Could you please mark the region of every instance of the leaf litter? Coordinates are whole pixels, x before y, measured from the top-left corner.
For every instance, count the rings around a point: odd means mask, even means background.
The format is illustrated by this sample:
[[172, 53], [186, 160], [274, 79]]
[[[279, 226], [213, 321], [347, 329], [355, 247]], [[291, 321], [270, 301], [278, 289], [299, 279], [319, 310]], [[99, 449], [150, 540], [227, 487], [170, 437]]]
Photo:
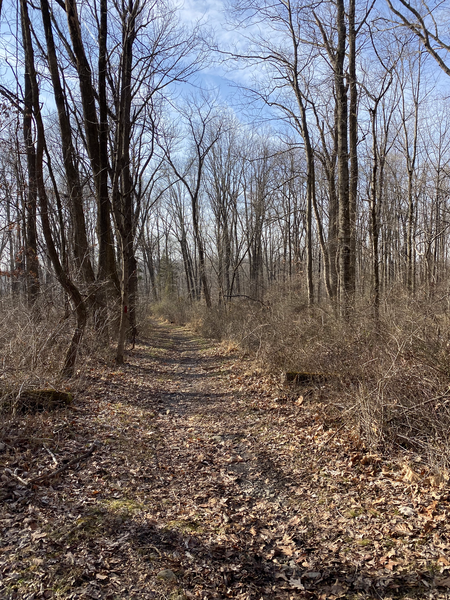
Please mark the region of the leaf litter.
[[369, 452], [347, 422], [330, 416], [324, 403], [281, 384], [277, 378], [263, 373], [251, 360], [199, 338], [186, 329], [154, 321], [151, 341], [138, 343], [121, 370], [96, 363], [89, 366], [72, 409], [38, 416], [17, 418], [4, 432], [0, 448], [0, 598], [7, 600], [50, 598], [85, 599], [180, 599], [201, 598], [278, 599], [449, 598], [450, 587], [450, 491], [444, 474], [431, 473], [413, 455], [405, 451], [400, 457], [382, 456]]

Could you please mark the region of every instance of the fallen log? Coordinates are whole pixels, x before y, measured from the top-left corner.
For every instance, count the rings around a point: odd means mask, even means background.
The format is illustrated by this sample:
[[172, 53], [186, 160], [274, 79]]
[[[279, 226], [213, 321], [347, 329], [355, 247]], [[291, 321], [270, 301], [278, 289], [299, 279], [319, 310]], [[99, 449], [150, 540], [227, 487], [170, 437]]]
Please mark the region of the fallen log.
[[13, 411], [23, 413], [31, 413], [57, 410], [69, 406], [73, 403], [73, 395], [69, 392], [62, 391], [54, 389], [26, 389], [20, 391], [17, 395], [11, 394], [14, 398], [11, 404]]

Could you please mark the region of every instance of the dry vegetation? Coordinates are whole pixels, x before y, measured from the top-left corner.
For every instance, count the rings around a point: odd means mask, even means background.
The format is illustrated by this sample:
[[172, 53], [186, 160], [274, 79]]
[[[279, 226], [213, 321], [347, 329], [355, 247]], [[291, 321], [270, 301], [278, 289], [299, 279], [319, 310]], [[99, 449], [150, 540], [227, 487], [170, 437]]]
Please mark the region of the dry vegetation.
[[[176, 324], [187, 324], [204, 337], [228, 342], [256, 359], [266, 372], [282, 377], [284, 372], [324, 374], [323, 384], [315, 391], [337, 414], [342, 410], [368, 445], [375, 449], [390, 452], [399, 447], [412, 449], [437, 466], [448, 467], [450, 460], [450, 448], [447, 434], [450, 424], [450, 328], [448, 295], [444, 292], [431, 298], [409, 298], [400, 290], [394, 290], [385, 300], [378, 319], [374, 319], [371, 305], [360, 302], [350, 322], [339, 321], [328, 306], [308, 308], [295, 289], [288, 288], [268, 294], [264, 304], [245, 299], [235, 299], [227, 305], [207, 310], [203, 305], [190, 306], [181, 299], [167, 299], [151, 307], [154, 314]], [[39, 389], [74, 389], [82, 383], [86, 364], [94, 357], [110, 361], [114, 352], [105, 343], [101, 332], [90, 332], [84, 339], [79, 358], [77, 378], [69, 383], [60, 380], [59, 369], [73, 326], [72, 318], [62, 311], [52, 297], [43, 295], [32, 311], [25, 305], [3, 299], [1, 308], [0, 337], [1, 366], [0, 371], [1, 408], [4, 415], [16, 411], [24, 391]]]
[[181, 302], [159, 304], [156, 308], [157, 313], [175, 323], [188, 323], [203, 336], [233, 341], [244, 351], [255, 357], [267, 372], [278, 374], [290, 372], [322, 373], [327, 381], [321, 392], [321, 399], [339, 411], [343, 410], [367, 443], [378, 450], [395, 451], [397, 447], [414, 449], [434, 464], [447, 467], [450, 461], [448, 434], [450, 423], [450, 318], [448, 294], [444, 291], [431, 299], [424, 297], [408, 298], [402, 290], [393, 290], [385, 300], [378, 319], [373, 318], [373, 306], [360, 302], [350, 322], [339, 321], [328, 306], [308, 310], [296, 292], [288, 288], [268, 296], [264, 305], [244, 299], [236, 299], [226, 307], [209, 310], [190, 309]]
[[[244, 600], [309, 598], [313, 600], [424, 599], [445, 599], [450, 585], [450, 550], [448, 470], [449, 331], [446, 298], [431, 302], [391, 295], [376, 323], [370, 316], [370, 307], [359, 306], [351, 323], [339, 323], [331, 312], [319, 307], [309, 311], [289, 289], [267, 298], [264, 306], [244, 299], [210, 311], [174, 302], [161, 303], [154, 310], [174, 323], [150, 320], [124, 366], [116, 368], [110, 350], [93, 335], [84, 340], [77, 377], [68, 383], [56, 375], [71, 329], [69, 320], [50, 303], [42, 304], [32, 316], [24, 307], [3, 307], [10, 317], [2, 323], [2, 405], [0, 437], [0, 597], [10, 600], [67, 599], [132, 600], [171, 600], [238, 598]], [[28, 412], [20, 402], [25, 389], [69, 389], [75, 398], [72, 406]], [[299, 387], [283, 384], [282, 374], [288, 370], [322, 376]]]

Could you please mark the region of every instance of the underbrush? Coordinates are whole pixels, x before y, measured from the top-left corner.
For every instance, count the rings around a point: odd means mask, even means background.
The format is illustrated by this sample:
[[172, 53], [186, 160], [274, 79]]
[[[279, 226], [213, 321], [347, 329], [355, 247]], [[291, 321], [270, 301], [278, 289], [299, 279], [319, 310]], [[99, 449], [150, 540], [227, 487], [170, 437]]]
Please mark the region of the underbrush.
[[61, 369], [76, 324], [73, 312], [64, 306], [60, 298], [51, 293], [42, 292], [32, 308], [18, 298], [3, 297], [0, 301], [0, 411], [3, 415], [2, 423], [6, 418], [4, 414], [20, 412], [20, 399], [26, 390], [38, 390], [67, 389], [78, 386], [84, 375], [86, 364], [93, 356], [97, 359], [107, 358], [111, 354], [109, 346], [105, 342], [106, 328], [94, 330], [90, 324], [87, 328], [78, 352], [76, 377], [68, 383], [61, 378]]
[[[157, 315], [177, 324], [189, 324], [199, 335], [229, 342], [259, 361], [265, 371], [280, 375], [287, 372], [311, 374], [319, 397], [337, 414], [351, 420], [367, 444], [378, 449], [407, 448], [419, 453], [436, 464], [450, 466], [450, 443], [447, 436], [450, 426], [450, 311], [447, 292], [431, 299], [418, 295], [413, 299], [396, 290], [383, 300], [378, 320], [374, 318], [371, 303], [359, 302], [350, 321], [338, 319], [328, 304], [308, 308], [304, 299], [292, 290], [277, 288], [268, 293], [263, 304], [240, 298], [208, 310], [200, 304], [192, 305], [180, 299], [163, 301], [151, 308]], [[74, 316], [44, 292], [32, 310], [19, 302], [3, 299], [0, 303], [0, 411], [9, 413], [24, 389], [67, 389], [59, 374], [74, 326]], [[73, 388], [82, 385], [90, 360], [112, 360], [111, 346], [105, 343], [105, 335], [89, 326], [79, 352], [77, 378], [68, 384]], [[142, 303], [140, 314], [148, 304]]]
[[182, 298], [170, 297], [165, 298], [152, 304], [151, 309], [152, 314], [158, 317], [179, 325], [184, 325], [191, 320], [192, 308], [189, 302]]
[[338, 319], [328, 305], [308, 308], [305, 301], [289, 291], [277, 289], [267, 296], [264, 304], [242, 300], [209, 310], [201, 306], [183, 306], [182, 318], [172, 313], [172, 321], [180, 323], [189, 323], [199, 334], [236, 343], [243, 352], [252, 354], [266, 370], [274, 373], [297, 372], [322, 376], [326, 384], [320, 397], [352, 420], [366, 444], [373, 448], [391, 450], [400, 447], [417, 452], [438, 466], [450, 466], [450, 443], [448, 436], [450, 425], [450, 313], [447, 294], [434, 298], [408, 297], [400, 291], [394, 291], [385, 300], [378, 319], [373, 318], [373, 308], [369, 303], [359, 302], [349, 322]]

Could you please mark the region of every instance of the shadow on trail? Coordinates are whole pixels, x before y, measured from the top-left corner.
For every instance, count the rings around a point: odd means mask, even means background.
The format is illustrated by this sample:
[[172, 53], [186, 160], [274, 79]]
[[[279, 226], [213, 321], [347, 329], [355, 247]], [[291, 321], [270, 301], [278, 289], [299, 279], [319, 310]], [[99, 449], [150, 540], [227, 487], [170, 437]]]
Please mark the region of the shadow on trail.
[[[355, 563], [352, 558], [336, 554], [336, 561], [323, 560], [327, 567], [320, 568], [320, 542], [293, 526], [286, 529], [300, 552], [294, 554], [281, 538], [266, 532], [275, 523], [257, 510], [260, 499], [280, 505], [289, 500], [293, 481], [277, 462], [277, 457], [252, 444], [251, 436], [242, 417], [244, 407], [233, 401], [238, 395], [237, 390], [230, 391], [217, 380], [215, 389], [208, 389], [208, 379], [228, 374], [220, 369], [223, 357], [201, 355], [207, 344], [190, 338], [188, 333], [173, 327], [154, 324], [149, 342], [141, 342], [131, 356], [140, 361], [127, 364], [127, 370], [158, 385], [149, 394], [139, 398], [129, 394], [121, 402], [153, 409], [157, 414], [161, 429], [155, 451], [155, 462], [151, 461], [149, 481], [162, 505], [153, 521], [135, 516], [108, 535], [117, 540], [126, 534], [129, 547], [156, 575], [159, 570], [171, 569], [177, 577], [177, 585], [195, 597], [207, 599], [236, 598], [252, 600], [303, 598], [315, 599], [342, 598], [362, 599], [425, 598], [435, 588], [433, 572], [425, 570], [403, 574], [372, 566], [362, 561]], [[228, 502], [219, 515], [206, 516], [199, 507], [213, 496]], [[190, 520], [183, 511], [174, 510], [160, 517], [176, 498], [181, 498], [197, 512]], [[223, 425], [223, 415], [227, 415], [228, 429], [215, 436], [201, 420], [206, 412], [211, 422]], [[199, 430], [199, 437], [186, 431], [187, 417], [195, 417], [192, 427]], [[252, 456], [232, 463], [226, 461], [235, 454], [245, 456], [247, 449]], [[186, 389], [175, 390], [172, 386], [177, 382]], [[286, 518], [281, 510], [276, 518]]]
[[232, 535], [227, 542], [225, 534], [221, 543], [206, 543], [193, 532], [181, 531], [170, 524], [166, 526], [144, 525], [136, 526], [131, 542], [139, 553], [153, 563], [172, 570], [177, 577], [179, 585], [186, 591], [191, 591], [204, 598], [246, 598], [250, 599], [289, 598], [345, 598], [372, 599], [405, 598], [406, 593], [420, 599], [434, 587], [434, 576], [432, 572], [415, 573], [404, 576], [394, 573], [388, 573], [381, 577], [375, 577], [369, 568], [336, 561], [333, 569], [313, 571], [288, 560], [276, 542], [263, 545], [255, 543], [254, 529], [255, 523], [240, 533], [238, 545]]
[[[159, 359], [157, 365], [148, 366], [128, 364], [127, 369], [131, 372], [143, 372], [153, 376], [164, 375], [164, 374], [179, 378], [194, 379], [211, 378], [218, 375], [226, 375], [231, 372], [227, 369], [218, 368], [214, 371], [211, 365], [216, 365], [218, 361], [216, 357], [205, 357], [201, 359], [202, 367], [202, 371], [186, 371], [190, 364], [192, 368], [197, 366], [198, 361], [196, 362], [188, 356], [181, 359], [176, 359], [164, 357]], [[138, 354], [134, 355], [139, 358]]]
[[203, 543], [195, 534], [178, 530], [169, 526], [160, 529], [151, 525], [137, 528], [133, 541], [139, 552], [149, 554], [149, 560], [155, 561], [155, 550], [162, 564], [169, 565], [178, 578], [178, 583], [186, 590], [200, 590], [207, 593], [207, 598], [217, 598], [236, 597], [244, 592], [255, 598], [271, 591], [272, 584], [276, 582], [273, 566], [252, 550], [241, 545], [239, 548], [225, 542], [208, 544]]

